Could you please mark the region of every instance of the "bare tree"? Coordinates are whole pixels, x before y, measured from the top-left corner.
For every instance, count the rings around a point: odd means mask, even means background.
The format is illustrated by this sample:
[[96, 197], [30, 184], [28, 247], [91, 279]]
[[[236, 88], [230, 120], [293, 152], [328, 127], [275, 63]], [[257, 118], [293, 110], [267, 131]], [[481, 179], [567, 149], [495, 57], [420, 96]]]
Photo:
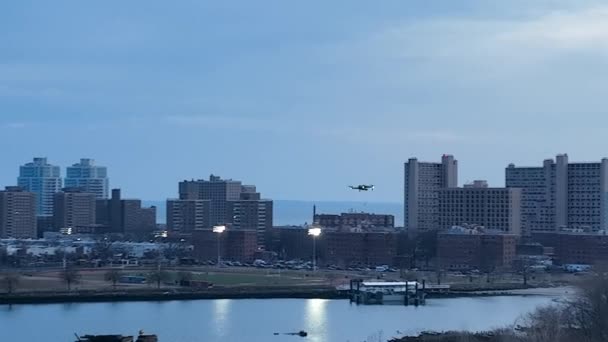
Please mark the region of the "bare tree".
[[97, 258], [104, 260], [110, 259], [113, 255], [113, 241], [112, 241], [106, 237], [97, 240], [92, 249], [92, 255]]
[[118, 269], [111, 269], [106, 272], [104, 276], [106, 281], [111, 282], [114, 289], [116, 289], [117, 283], [119, 282], [122, 275], [122, 271], [121, 273]]
[[193, 273], [191, 272], [181, 271], [183, 272], [179, 272], [177, 275], [178, 280], [180, 283], [181, 284], [185, 282], [189, 282], [193, 280]]
[[153, 271], [148, 274], [148, 282], [151, 283], [156, 283], [158, 289], [160, 289], [162, 283], [170, 278], [170, 274], [159, 267], [158, 269]]
[[60, 273], [60, 277], [66, 284], [68, 291], [71, 291], [71, 285], [79, 282], [81, 276], [80, 272], [76, 269], [70, 266], [68, 266]]
[[12, 272], [3, 275], [2, 280], [2, 284], [5, 289], [6, 289], [6, 293], [11, 294], [15, 291], [17, 286], [18, 286], [20, 279], [19, 274]]
[[562, 307], [556, 306], [549, 306], [545, 307], [542, 307], [531, 313], [524, 318], [522, 325], [526, 327], [526, 341], [541, 342], [559, 342], [566, 336], [565, 315], [566, 310]]
[[579, 329], [587, 341], [608, 341], [608, 274], [602, 270], [598, 270], [597, 275], [590, 280], [581, 285], [581, 294], [576, 300], [572, 302], [569, 311], [573, 321], [573, 325]]

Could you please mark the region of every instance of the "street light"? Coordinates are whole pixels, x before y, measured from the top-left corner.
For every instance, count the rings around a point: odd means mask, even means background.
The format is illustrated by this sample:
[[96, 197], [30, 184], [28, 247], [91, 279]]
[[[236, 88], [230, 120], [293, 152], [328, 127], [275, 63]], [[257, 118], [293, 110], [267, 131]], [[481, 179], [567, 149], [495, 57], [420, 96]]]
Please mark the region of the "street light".
[[308, 231], [308, 235], [312, 236], [313, 242], [313, 272], [316, 271], [316, 239], [321, 233], [321, 228], [317, 228], [309, 228]]
[[221, 263], [220, 244], [220, 235], [226, 230], [226, 226], [222, 225], [218, 225], [220, 226], [214, 226], [212, 230], [214, 232], [212, 233], [217, 233], [217, 265], [219, 268]]

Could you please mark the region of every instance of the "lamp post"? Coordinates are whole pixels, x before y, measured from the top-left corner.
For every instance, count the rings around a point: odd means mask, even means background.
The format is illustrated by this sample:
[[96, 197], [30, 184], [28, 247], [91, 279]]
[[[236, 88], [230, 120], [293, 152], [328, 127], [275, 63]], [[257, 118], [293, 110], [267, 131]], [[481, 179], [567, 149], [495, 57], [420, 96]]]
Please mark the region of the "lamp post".
[[315, 227], [308, 229], [308, 235], [312, 236], [313, 242], [313, 272], [316, 271], [316, 239], [321, 233], [321, 228]]
[[221, 241], [220, 237], [222, 233], [226, 230], [226, 226], [222, 225], [218, 225], [220, 226], [214, 226], [213, 229], [213, 233], [216, 233], [217, 235], [217, 266], [220, 267], [221, 263], [220, 240]]

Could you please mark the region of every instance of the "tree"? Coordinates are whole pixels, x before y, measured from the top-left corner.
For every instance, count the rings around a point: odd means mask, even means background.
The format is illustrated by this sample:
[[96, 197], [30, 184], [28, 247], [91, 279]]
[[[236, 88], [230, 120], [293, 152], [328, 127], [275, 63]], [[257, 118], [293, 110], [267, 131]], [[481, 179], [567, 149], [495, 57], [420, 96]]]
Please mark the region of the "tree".
[[169, 273], [159, 268], [157, 270], [153, 271], [148, 274], [148, 279], [147, 279], [149, 283], [156, 283], [158, 289], [160, 289], [162, 282], [163, 282], [169, 279], [170, 277]]
[[122, 275], [122, 274], [119, 270], [115, 269], [111, 269], [105, 273], [105, 280], [112, 283], [113, 288], [115, 289], [117, 284], [119, 281]]
[[177, 258], [181, 258], [190, 256], [188, 245], [184, 240], [179, 242], [171, 242], [164, 244], [162, 251], [163, 256], [167, 259], [172, 260]]
[[578, 328], [581, 332], [582, 336], [582, 341], [608, 341], [608, 274], [602, 270], [597, 270], [597, 275], [588, 281], [582, 284], [579, 298], [572, 302], [567, 310], [570, 315], [571, 325]]
[[517, 267], [518, 271], [522, 274], [523, 281], [523, 285], [526, 286], [528, 285], [528, 279], [531, 268], [533, 264], [532, 260], [526, 257], [524, 257], [519, 260], [518, 261]]
[[97, 240], [95, 244], [92, 249], [92, 255], [96, 258], [100, 259], [105, 260], [112, 258], [113, 254], [113, 241], [112, 241], [106, 237]]
[[415, 257], [419, 254], [424, 257], [426, 267], [430, 266], [429, 265], [429, 261], [436, 256], [437, 252], [438, 230], [431, 230], [420, 233], [416, 238]]
[[68, 266], [60, 273], [60, 277], [66, 284], [68, 291], [71, 291], [71, 285], [75, 283], [78, 283], [81, 277], [81, 276], [80, 272], [76, 269], [70, 266]]
[[193, 277], [193, 276], [192, 272], [190, 272], [182, 271], [177, 274], [177, 277], [180, 284], [192, 281]]
[[20, 279], [19, 275], [16, 273], [7, 273], [3, 275], [2, 279], [2, 283], [5, 289], [6, 289], [6, 293], [11, 294], [14, 292], [19, 283]]
[[7, 248], [3, 246], [0, 246], [0, 265], [3, 265], [8, 264], [8, 255]]

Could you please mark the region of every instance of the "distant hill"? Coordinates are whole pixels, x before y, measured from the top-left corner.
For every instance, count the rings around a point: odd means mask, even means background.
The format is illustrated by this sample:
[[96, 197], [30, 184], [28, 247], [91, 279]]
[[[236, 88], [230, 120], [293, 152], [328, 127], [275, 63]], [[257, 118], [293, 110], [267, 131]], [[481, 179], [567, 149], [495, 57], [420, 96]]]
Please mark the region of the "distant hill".
[[[274, 225], [299, 225], [312, 222], [313, 205], [317, 205], [317, 213], [336, 214], [352, 211], [359, 212], [368, 212], [380, 214], [391, 214], [395, 216], [395, 223], [400, 227], [403, 223], [403, 204], [394, 202], [363, 202], [341, 201], [316, 201], [284, 200], [274, 200]], [[166, 201], [143, 201], [143, 206], [157, 206], [157, 219], [159, 223], [165, 223], [166, 219]]]

